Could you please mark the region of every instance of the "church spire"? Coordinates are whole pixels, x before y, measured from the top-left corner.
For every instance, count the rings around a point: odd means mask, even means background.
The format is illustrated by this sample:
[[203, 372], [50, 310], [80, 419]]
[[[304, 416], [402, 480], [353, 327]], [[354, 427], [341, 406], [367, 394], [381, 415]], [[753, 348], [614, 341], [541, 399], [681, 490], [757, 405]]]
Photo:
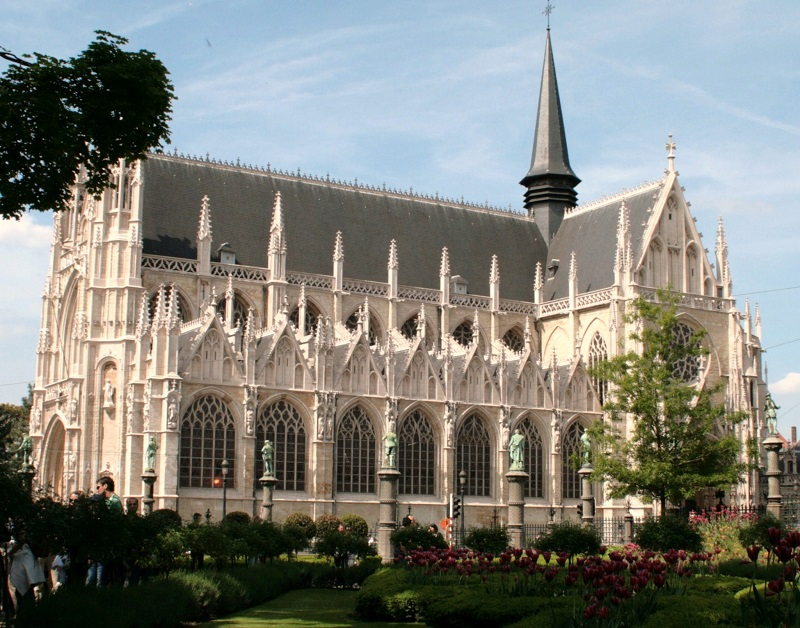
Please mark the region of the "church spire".
[[548, 26], [532, 155], [530, 170], [519, 183], [528, 189], [525, 194], [525, 207], [530, 215], [534, 218], [545, 241], [549, 243], [563, 219], [565, 209], [577, 205], [577, 194], [574, 188], [581, 182], [570, 167], [550, 37], [550, 31]]

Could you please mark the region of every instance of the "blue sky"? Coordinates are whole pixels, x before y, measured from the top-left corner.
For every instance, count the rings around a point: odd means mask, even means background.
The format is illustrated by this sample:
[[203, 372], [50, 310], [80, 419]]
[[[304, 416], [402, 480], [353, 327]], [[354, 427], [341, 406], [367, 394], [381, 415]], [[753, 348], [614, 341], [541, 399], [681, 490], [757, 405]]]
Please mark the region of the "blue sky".
[[[521, 209], [523, 188], [517, 184], [529, 166], [545, 34], [544, 1], [498, 0], [377, 1], [373, 0], [224, 0], [118, 2], [36, 0], [4, 4], [0, 45], [18, 54], [36, 51], [61, 57], [79, 54], [100, 28], [129, 38], [131, 49], [150, 49], [169, 67], [177, 94], [170, 150], [230, 160], [382, 185]], [[800, 4], [793, 0], [659, 3], [630, 1], [554, 2], [551, 32], [572, 167], [581, 179], [579, 201], [586, 202], [660, 176], [666, 164], [665, 141], [672, 132], [677, 144], [676, 167], [707, 247], [713, 255], [717, 217], [724, 217], [737, 303], [743, 310], [745, 296], [760, 307], [770, 387], [778, 403], [781, 429], [800, 423], [800, 329], [794, 322], [800, 309], [799, 233], [800, 223], [800, 65]], [[0, 312], [0, 401], [17, 403], [33, 377], [52, 216], [39, 215], [0, 224], [0, 240], [7, 262], [0, 270], [0, 283], [6, 296]]]

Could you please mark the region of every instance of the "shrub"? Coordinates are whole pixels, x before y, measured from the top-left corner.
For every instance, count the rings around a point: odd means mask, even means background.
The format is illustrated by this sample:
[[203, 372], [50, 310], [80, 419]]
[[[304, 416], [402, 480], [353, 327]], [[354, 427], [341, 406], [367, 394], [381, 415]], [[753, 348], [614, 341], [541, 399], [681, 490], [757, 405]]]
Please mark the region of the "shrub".
[[337, 531], [339, 525], [343, 525], [342, 519], [335, 515], [329, 513], [325, 513], [317, 517], [316, 522], [316, 532], [317, 536], [323, 536], [327, 533]]
[[598, 554], [601, 542], [597, 529], [570, 522], [557, 523], [549, 528], [547, 532], [532, 543], [533, 547], [544, 551], [567, 552], [572, 556], [580, 554], [587, 555]]
[[635, 542], [643, 548], [663, 552], [672, 549], [680, 550], [681, 549], [696, 552], [702, 550], [702, 540], [699, 532], [692, 527], [686, 519], [678, 515], [664, 515], [658, 519], [648, 518], [635, 533], [634, 538]]
[[293, 513], [288, 516], [283, 525], [283, 531], [286, 538], [290, 551], [295, 553], [307, 549], [316, 532], [316, 527], [312, 518], [304, 513]]
[[182, 527], [182, 521], [179, 514], [175, 511], [170, 509], [159, 509], [152, 512], [146, 519], [152, 531], [156, 533], [172, 529], [177, 529]]
[[243, 511], [232, 511], [234, 512], [227, 513], [223, 521], [230, 522], [234, 522], [246, 525], [250, 523], [251, 519], [250, 515]]
[[346, 530], [348, 530], [355, 535], [362, 538], [367, 539], [369, 535], [369, 526], [364, 518], [355, 514], [346, 514], [341, 518]]
[[770, 540], [769, 529], [772, 527], [779, 529], [781, 539], [785, 535], [786, 531], [782, 521], [767, 512], [758, 516], [758, 518], [740, 529], [738, 535], [741, 542], [745, 548], [754, 545], [758, 545], [768, 549], [773, 546]]
[[258, 553], [262, 558], [262, 562], [268, 560], [271, 562], [282, 554], [289, 551], [287, 540], [279, 526], [271, 522], [260, 521], [251, 523], [256, 542], [256, 548]]
[[427, 529], [416, 526], [408, 526], [396, 529], [391, 534], [390, 539], [394, 548], [395, 554], [404, 555], [413, 550], [418, 549], [428, 549], [432, 548], [445, 549], [449, 546], [440, 533], [439, 535], [431, 532]]
[[465, 541], [465, 545], [471, 549], [479, 552], [499, 554], [509, 547], [509, 535], [506, 527], [498, 526], [489, 528], [476, 528], [471, 530], [466, 536]]

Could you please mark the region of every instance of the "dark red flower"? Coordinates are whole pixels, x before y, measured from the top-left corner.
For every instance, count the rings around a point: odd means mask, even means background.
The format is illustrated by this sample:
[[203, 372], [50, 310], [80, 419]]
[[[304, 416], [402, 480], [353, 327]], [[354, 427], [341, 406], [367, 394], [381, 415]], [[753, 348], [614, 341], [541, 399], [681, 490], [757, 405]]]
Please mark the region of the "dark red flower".
[[768, 589], [774, 593], [779, 593], [783, 590], [785, 585], [785, 581], [783, 577], [776, 580], [770, 581], [768, 584]]
[[769, 528], [768, 533], [771, 545], [773, 546], [777, 546], [781, 539], [781, 529], [773, 526]]
[[792, 559], [793, 553], [793, 549], [786, 545], [780, 544], [773, 549], [779, 561], [783, 563], [787, 562]]
[[759, 554], [761, 550], [761, 547], [757, 545], [753, 545], [747, 548], [746, 547], [747, 554], [751, 561], [756, 562]]

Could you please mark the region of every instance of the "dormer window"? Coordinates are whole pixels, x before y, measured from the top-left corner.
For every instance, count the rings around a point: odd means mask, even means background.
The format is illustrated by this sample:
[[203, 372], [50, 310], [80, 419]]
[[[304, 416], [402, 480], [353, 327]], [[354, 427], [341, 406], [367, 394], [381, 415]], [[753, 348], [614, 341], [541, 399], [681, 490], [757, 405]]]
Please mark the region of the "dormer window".
[[547, 270], [548, 271], [547, 278], [550, 279], [554, 278], [558, 269], [560, 261], [559, 259], [552, 259], [548, 265]]
[[451, 293], [458, 294], [468, 294], [468, 281], [460, 275], [453, 275], [450, 280], [450, 285]]
[[230, 265], [236, 265], [236, 256], [235, 251], [228, 242], [224, 242], [217, 250], [217, 254], [219, 255], [220, 263]]

